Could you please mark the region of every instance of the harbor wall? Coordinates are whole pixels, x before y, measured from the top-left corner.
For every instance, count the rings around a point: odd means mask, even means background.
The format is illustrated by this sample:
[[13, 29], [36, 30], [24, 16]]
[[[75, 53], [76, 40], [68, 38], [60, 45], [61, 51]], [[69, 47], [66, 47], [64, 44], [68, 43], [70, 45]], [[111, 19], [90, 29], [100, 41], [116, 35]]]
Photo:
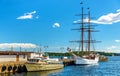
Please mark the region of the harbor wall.
[[14, 55], [0, 55], [0, 62], [4, 62], [13, 61], [27, 61], [27, 55], [18, 55], [20, 56]]
[[26, 67], [25, 66], [25, 62], [23, 61], [9, 61], [7, 62], [0, 62], [0, 74], [6, 73], [10, 73], [23, 72], [27, 71]]

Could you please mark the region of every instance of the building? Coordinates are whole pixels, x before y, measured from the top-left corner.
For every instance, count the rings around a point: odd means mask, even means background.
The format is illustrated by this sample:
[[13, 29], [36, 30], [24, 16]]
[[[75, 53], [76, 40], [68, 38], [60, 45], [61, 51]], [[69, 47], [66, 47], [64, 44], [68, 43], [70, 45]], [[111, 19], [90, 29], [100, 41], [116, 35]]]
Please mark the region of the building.
[[22, 52], [8, 51], [0, 51], [0, 62], [4, 62], [13, 61], [27, 61], [27, 60], [31, 55], [33, 52]]

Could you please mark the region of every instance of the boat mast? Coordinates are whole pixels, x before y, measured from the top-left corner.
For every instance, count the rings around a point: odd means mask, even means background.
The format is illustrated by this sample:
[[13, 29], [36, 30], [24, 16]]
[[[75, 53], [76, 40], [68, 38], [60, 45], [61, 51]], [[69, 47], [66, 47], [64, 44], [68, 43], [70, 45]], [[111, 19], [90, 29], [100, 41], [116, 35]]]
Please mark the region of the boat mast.
[[[90, 45], [91, 41], [90, 36], [91, 38], [91, 33], [90, 20], [90, 11], [89, 11], [88, 12], [88, 55], [90, 52]], [[89, 9], [88, 7], [88, 11]]]
[[83, 50], [84, 46], [84, 24], [83, 17], [84, 19], [83, 15], [84, 16], [83, 12], [84, 14], [83, 10], [84, 8], [82, 6], [81, 10], [82, 10], [81, 16], [82, 14], [81, 19], [81, 25], [83, 25], [79, 27], [81, 27], [81, 43], [80, 42], [79, 45], [79, 52], [80, 50], [80, 44], [81, 44], [81, 50], [83, 54], [84, 48]]
[[[88, 13], [86, 13], [88, 14], [84, 14], [84, 7], [82, 6], [81, 9], [81, 14], [75, 16], [81, 16], [80, 20], [81, 19], [80, 21], [76, 21], [75, 24], [80, 24], [80, 27], [75, 29], [71, 29], [74, 30], [78, 30], [80, 32], [80, 36], [79, 40], [73, 41], [69, 41], [72, 42], [77, 42], [79, 46], [78, 51], [81, 51], [82, 56], [83, 55], [83, 51], [86, 50], [87, 53], [90, 54], [91, 47], [91, 43], [99, 42], [101, 41], [92, 40], [91, 36], [92, 38], [91, 33], [92, 32], [98, 32], [93, 30], [95, 28], [91, 28], [91, 25], [90, 18], [91, 20], [90, 11], [89, 9], [91, 8], [86, 8], [88, 9]], [[87, 32], [87, 36], [87, 40], [86, 41], [84, 36], [86, 35], [86, 33], [85, 32]], [[84, 19], [85, 17], [89, 18], [87, 20], [89, 21], [84, 21]], [[86, 49], [84, 49], [84, 46], [86, 44]], [[83, 4], [83, 2], [79, 3], [82, 5]], [[88, 15], [86, 16], [84, 15]], [[93, 46], [94, 46], [94, 45], [93, 44]], [[84, 43], [85, 43], [85, 44], [84, 44]]]
[[[88, 31], [87, 29], [88, 35], [88, 42], [87, 40], [88, 45], [88, 49], [86, 50], [88, 50], [88, 54], [90, 54], [91, 47], [91, 43], [92, 43], [101, 42], [99, 41], [93, 40], [91, 37], [91, 32], [99, 32], [95, 30], [92, 30], [95, 28], [91, 28], [91, 25], [90, 18], [91, 20], [90, 11], [89, 9], [91, 8], [88, 8], [88, 29], [87, 27]], [[94, 48], [94, 44], [93, 47], [93, 52], [95, 49]]]
[[[81, 14], [75, 16], [81, 16], [80, 21], [81, 22], [77, 21], [79, 22], [76, 22], [76, 24], [80, 24], [80, 27], [76, 29], [71, 29], [73, 30], [77, 30], [81, 32], [80, 35], [80, 39], [76, 41], [69, 41], [71, 42], [75, 42], [79, 43], [79, 46], [78, 51], [81, 51], [83, 56], [84, 46], [84, 34], [85, 30], [84, 23], [85, 25], [84, 20], [84, 15], [87, 15], [85, 14], [84, 14], [84, 10], [83, 5], [81, 8]], [[79, 3], [82, 5], [83, 4], [83, 2]]]

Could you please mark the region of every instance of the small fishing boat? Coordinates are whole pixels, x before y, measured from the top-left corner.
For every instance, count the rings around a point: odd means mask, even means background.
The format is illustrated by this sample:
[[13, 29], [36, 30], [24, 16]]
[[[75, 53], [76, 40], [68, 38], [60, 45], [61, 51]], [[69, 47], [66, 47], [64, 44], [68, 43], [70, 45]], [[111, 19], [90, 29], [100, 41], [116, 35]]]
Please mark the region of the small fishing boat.
[[63, 62], [58, 59], [56, 57], [55, 59], [53, 58], [46, 57], [48, 58], [44, 57], [31, 57], [33, 58], [29, 58], [25, 65], [26, 65], [27, 71], [44, 71], [51, 70], [60, 69], [64, 67], [63, 63], [61, 63]]

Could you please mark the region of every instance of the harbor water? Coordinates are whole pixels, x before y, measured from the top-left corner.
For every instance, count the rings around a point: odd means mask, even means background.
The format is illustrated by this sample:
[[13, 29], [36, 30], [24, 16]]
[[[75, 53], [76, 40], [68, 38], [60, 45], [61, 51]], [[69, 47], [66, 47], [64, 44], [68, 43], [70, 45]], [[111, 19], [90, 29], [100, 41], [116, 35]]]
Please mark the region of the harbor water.
[[110, 56], [112, 57], [107, 57], [109, 58], [108, 62], [99, 62], [98, 64], [94, 65], [83, 65], [85, 66], [81, 65], [83, 66], [78, 65], [72, 66], [67, 66], [62, 69], [49, 71], [35, 72], [25, 72], [21, 73], [9, 74], [1, 74], [1, 76], [120, 76], [120, 56]]

